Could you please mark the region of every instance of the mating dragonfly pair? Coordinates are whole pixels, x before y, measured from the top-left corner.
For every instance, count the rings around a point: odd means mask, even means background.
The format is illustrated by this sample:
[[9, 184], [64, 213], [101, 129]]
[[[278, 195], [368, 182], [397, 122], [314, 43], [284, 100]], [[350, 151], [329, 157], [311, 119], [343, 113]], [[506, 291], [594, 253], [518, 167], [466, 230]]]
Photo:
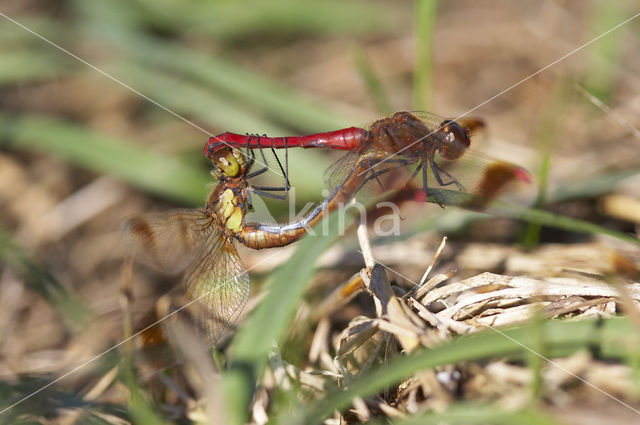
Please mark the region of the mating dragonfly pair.
[[[177, 210], [159, 214], [150, 214], [130, 219], [126, 225], [126, 232], [136, 251], [149, 262], [162, 270], [175, 271], [187, 268], [184, 279], [188, 299], [199, 305], [199, 323], [210, 342], [215, 343], [235, 321], [247, 301], [249, 293], [249, 276], [233, 244], [233, 239], [253, 249], [285, 246], [297, 240], [322, 218], [349, 200], [368, 182], [376, 182], [385, 189], [398, 189], [398, 181], [404, 186], [421, 174], [423, 186], [415, 191], [422, 199], [437, 194], [439, 204], [457, 203], [451, 193], [469, 193], [476, 201], [468, 207], [477, 207], [492, 199], [505, 184], [513, 180], [529, 181], [529, 174], [519, 166], [494, 159], [483, 167], [474, 189], [467, 192], [446, 166], [460, 161], [470, 145], [470, 131], [482, 125], [479, 121], [434, 121], [432, 116], [418, 117], [410, 112], [399, 112], [390, 117], [378, 120], [368, 129], [353, 127], [336, 131], [296, 137], [262, 137], [226, 133], [211, 138], [202, 151], [213, 163], [213, 174], [218, 181], [208, 198], [205, 209]], [[328, 171], [329, 196], [301, 221], [282, 225], [273, 225], [246, 222], [251, 192], [284, 198], [289, 187], [287, 173], [277, 161], [286, 178], [284, 188], [251, 186], [248, 180], [267, 170], [252, 171], [255, 162], [254, 149], [294, 148], [326, 148], [348, 151]], [[455, 187], [457, 191], [428, 187], [431, 180], [434, 186]], [[398, 178], [398, 172], [406, 174], [405, 178]]]

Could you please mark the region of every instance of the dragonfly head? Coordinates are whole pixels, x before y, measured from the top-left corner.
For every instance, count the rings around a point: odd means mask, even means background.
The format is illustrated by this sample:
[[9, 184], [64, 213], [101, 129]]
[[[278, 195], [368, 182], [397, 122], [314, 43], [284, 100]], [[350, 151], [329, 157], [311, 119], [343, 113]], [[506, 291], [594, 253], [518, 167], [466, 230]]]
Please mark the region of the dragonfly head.
[[210, 158], [215, 166], [213, 172], [214, 176], [220, 180], [227, 180], [243, 176], [247, 170], [247, 165], [245, 157], [241, 151], [235, 148], [225, 148], [212, 152]]
[[442, 158], [449, 160], [454, 160], [460, 157], [467, 149], [470, 145], [470, 132], [468, 128], [457, 123], [457, 122], [450, 120], [445, 120], [440, 124], [438, 132], [441, 143], [439, 149], [439, 153]]

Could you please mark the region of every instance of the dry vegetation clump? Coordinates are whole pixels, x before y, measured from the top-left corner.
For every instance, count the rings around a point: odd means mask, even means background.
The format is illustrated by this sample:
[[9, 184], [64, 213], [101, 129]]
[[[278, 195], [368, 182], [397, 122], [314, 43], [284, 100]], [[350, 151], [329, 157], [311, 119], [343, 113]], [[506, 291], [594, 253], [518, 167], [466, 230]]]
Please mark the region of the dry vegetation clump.
[[[372, 370], [417, 350], [436, 348], [458, 336], [491, 330], [507, 339], [513, 338], [503, 332], [518, 325], [546, 320], [573, 321], [610, 318], [629, 312], [632, 317], [640, 317], [640, 284], [626, 278], [612, 283], [617, 253], [603, 244], [591, 243], [564, 248], [549, 246], [527, 253], [501, 246], [472, 245], [459, 255], [468, 262], [483, 262], [483, 258], [470, 259], [484, 250], [500, 251], [510, 261], [506, 268], [510, 271], [525, 267], [538, 278], [484, 272], [458, 281], [455, 272], [439, 273], [422, 283], [412, 282], [409, 287], [388, 282], [387, 273], [396, 274], [395, 269], [378, 264], [362, 269], [359, 274], [334, 290], [318, 308], [323, 312], [308, 345], [306, 366], [301, 369], [283, 361], [277, 347], [272, 350], [271, 368], [261, 385], [253, 407], [255, 423], [266, 423], [269, 403], [278, 391], [297, 386], [302, 392], [300, 397], [322, 400], [328, 388], [348, 388]], [[516, 342], [539, 359], [539, 367], [532, 367], [530, 362], [507, 355], [486, 361], [453, 363], [411, 374], [372, 397], [354, 399], [348, 410], [325, 423], [366, 422], [381, 415], [395, 419], [422, 412], [441, 412], [462, 400], [495, 404], [509, 410], [524, 409], [537, 399], [555, 412], [566, 414], [577, 405], [588, 405], [598, 391], [623, 400], [634, 400], [634, 367], [601, 359], [597, 350], [586, 348], [564, 357], [551, 357], [543, 341], [536, 341], [535, 330]], [[352, 299], [354, 290], [360, 290], [367, 294], [364, 302], [375, 306], [352, 318], [345, 326], [340, 326], [333, 319], [341, 320], [339, 312]], [[550, 264], [549, 255], [562, 259], [565, 269], [541, 268], [540, 264]], [[308, 308], [301, 308], [296, 319], [304, 321], [305, 316], [319, 317]], [[369, 261], [373, 260], [365, 236], [362, 249]], [[590, 253], [594, 257], [587, 268], [581, 263]], [[592, 411], [593, 419], [606, 420], [606, 416]], [[444, 245], [443, 241], [429, 269], [433, 267]], [[628, 264], [630, 260], [623, 257], [616, 262]]]

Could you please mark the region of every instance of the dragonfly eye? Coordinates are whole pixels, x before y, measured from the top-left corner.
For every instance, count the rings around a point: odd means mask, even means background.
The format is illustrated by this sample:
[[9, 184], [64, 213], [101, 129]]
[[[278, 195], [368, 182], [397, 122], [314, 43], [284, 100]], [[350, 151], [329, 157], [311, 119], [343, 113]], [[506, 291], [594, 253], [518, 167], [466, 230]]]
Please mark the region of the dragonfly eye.
[[441, 123], [439, 132], [442, 137], [442, 144], [439, 149], [439, 153], [442, 158], [449, 160], [454, 160], [460, 157], [470, 145], [469, 130], [456, 122], [451, 120], [446, 120]]
[[235, 149], [231, 150], [227, 149], [223, 149], [213, 152], [211, 159], [217, 169], [214, 171], [222, 177], [233, 178], [240, 176], [244, 170], [244, 160], [241, 153]]

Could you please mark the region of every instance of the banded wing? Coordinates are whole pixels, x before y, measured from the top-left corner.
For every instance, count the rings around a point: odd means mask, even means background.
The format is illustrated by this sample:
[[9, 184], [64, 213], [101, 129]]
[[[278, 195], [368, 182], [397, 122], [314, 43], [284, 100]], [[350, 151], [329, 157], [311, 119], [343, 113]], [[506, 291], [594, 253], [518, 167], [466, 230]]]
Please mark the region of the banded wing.
[[[461, 157], [454, 160], [448, 160], [441, 158], [437, 158], [436, 163], [437, 170], [429, 170], [426, 176], [430, 195], [435, 197], [435, 201], [441, 205], [456, 205], [471, 209], [484, 209], [489, 204], [500, 197], [504, 192], [523, 187], [531, 183], [531, 175], [523, 168], [510, 162], [501, 160], [469, 148]], [[435, 173], [437, 172], [443, 184], [437, 181]], [[424, 188], [424, 174], [422, 180]], [[464, 195], [468, 195], [465, 199]]]
[[194, 260], [196, 254], [205, 242], [205, 230], [212, 225], [202, 209], [181, 209], [162, 213], [153, 213], [131, 218], [125, 223], [124, 232], [126, 242], [137, 257], [158, 269], [170, 273], [182, 270]]
[[158, 269], [169, 272], [175, 272], [188, 267], [183, 280], [186, 290], [186, 298], [166, 313], [186, 309], [192, 319], [203, 331], [210, 342], [215, 343], [233, 324], [247, 301], [249, 293], [249, 277], [231, 241], [221, 235], [209, 217], [200, 209], [185, 210], [154, 214], [149, 214], [129, 219], [125, 225], [125, 237], [137, 256]]
[[209, 227], [206, 232], [204, 248], [186, 273], [184, 280], [186, 287], [187, 297], [192, 300], [199, 312], [196, 316], [209, 341], [215, 344], [233, 325], [248, 299], [250, 287], [248, 274], [231, 240], [220, 235], [215, 228]]

